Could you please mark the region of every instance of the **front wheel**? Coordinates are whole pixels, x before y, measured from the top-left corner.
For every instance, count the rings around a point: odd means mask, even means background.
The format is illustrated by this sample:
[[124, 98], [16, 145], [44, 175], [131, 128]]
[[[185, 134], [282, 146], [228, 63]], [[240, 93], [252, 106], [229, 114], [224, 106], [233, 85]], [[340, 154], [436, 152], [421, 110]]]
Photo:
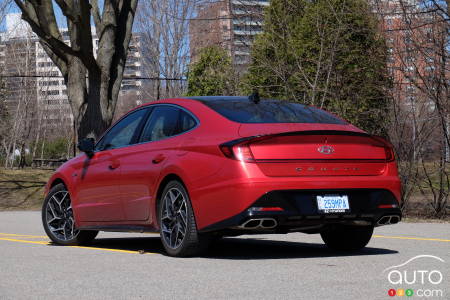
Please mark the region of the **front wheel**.
[[188, 194], [184, 186], [178, 181], [170, 181], [165, 187], [160, 201], [159, 210], [159, 220], [161, 240], [167, 254], [171, 256], [180, 257], [193, 256], [201, 253], [207, 249], [211, 240], [209, 236], [200, 234], [197, 230], [194, 214]]
[[44, 202], [42, 210], [42, 220], [45, 231], [50, 239], [56, 244], [72, 246], [77, 245], [87, 244], [93, 240], [97, 235], [99, 231], [85, 231], [76, 229], [74, 219], [70, 195], [64, 184], [57, 184], [51, 189]]
[[361, 226], [339, 225], [334, 225], [327, 228], [320, 233], [323, 240], [328, 247], [335, 250], [353, 251], [358, 250], [363, 248], [367, 245], [371, 238], [373, 233], [374, 227], [372, 226]]

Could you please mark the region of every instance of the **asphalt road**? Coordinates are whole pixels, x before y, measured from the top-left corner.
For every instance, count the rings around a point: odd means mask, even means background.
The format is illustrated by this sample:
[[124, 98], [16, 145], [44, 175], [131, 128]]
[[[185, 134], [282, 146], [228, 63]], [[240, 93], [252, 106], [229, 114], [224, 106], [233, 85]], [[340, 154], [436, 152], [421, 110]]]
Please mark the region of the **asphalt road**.
[[[366, 249], [356, 253], [340, 253], [329, 250], [324, 246], [319, 236], [302, 234], [246, 236], [235, 238], [226, 238], [218, 242], [205, 257], [189, 258], [173, 258], [163, 255], [158, 235], [146, 234], [101, 233], [91, 247], [63, 247], [49, 244], [40, 223], [39, 212], [0, 212], [0, 299], [112, 299], [342, 299], [450, 299], [450, 224], [406, 223], [376, 228], [374, 236]], [[391, 289], [412, 289], [413, 297], [389, 297], [387, 291]], [[405, 265], [384, 271], [390, 267], [402, 264], [419, 255], [431, 255], [436, 257], [417, 257]], [[411, 284], [397, 282], [405, 276]]]

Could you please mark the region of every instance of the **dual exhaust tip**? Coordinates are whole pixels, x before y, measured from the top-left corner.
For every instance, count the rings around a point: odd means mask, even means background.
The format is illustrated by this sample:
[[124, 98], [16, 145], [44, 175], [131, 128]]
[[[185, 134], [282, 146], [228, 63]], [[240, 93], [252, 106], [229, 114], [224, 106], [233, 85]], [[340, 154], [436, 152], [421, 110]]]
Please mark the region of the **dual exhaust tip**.
[[[277, 220], [273, 218], [260, 218], [256, 219], [250, 219], [246, 221], [237, 228], [242, 229], [251, 230], [266, 229], [271, 229], [275, 228], [278, 224]], [[400, 220], [400, 216], [396, 215], [388, 215], [381, 217], [377, 222], [378, 226], [397, 224]]]
[[275, 228], [278, 224], [278, 222], [273, 218], [261, 218], [257, 219], [250, 219], [245, 222], [239, 226], [237, 228], [250, 230], [263, 229], [271, 229]]
[[400, 220], [400, 216], [396, 215], [387, 215], [380, 218], [377, 223], [380, 226], [384, 225], [388, 225], [397, 224]]

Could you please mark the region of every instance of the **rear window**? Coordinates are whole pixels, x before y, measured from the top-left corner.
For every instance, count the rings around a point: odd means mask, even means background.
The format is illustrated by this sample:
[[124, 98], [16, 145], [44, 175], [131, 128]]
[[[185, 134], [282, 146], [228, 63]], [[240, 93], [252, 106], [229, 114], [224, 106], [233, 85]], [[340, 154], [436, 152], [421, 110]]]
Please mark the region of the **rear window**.
[[311, 123], [334, 124], [347, 124], [347, 123], [331, 114], [319, 109], [301, 104], [282, 101], [268, 100], [263, 100], [257, 104], [250, 101], [216, 100], [211, 100], [207, 101], [201, 101], [206, 105], [230, 120], [241, 123]]

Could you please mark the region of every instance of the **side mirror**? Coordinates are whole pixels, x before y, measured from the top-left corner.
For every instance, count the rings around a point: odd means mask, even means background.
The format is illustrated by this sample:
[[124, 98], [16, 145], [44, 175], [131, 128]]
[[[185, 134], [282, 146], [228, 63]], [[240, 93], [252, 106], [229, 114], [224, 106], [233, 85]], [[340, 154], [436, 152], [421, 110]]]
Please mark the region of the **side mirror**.
[[94, 152], [95, 142], [93, 138], [85, 138], [81, 140], [80, 140], [77, 145], [79, 150], [86, 153], [86, 154], [90, 159], [94, 154]]

